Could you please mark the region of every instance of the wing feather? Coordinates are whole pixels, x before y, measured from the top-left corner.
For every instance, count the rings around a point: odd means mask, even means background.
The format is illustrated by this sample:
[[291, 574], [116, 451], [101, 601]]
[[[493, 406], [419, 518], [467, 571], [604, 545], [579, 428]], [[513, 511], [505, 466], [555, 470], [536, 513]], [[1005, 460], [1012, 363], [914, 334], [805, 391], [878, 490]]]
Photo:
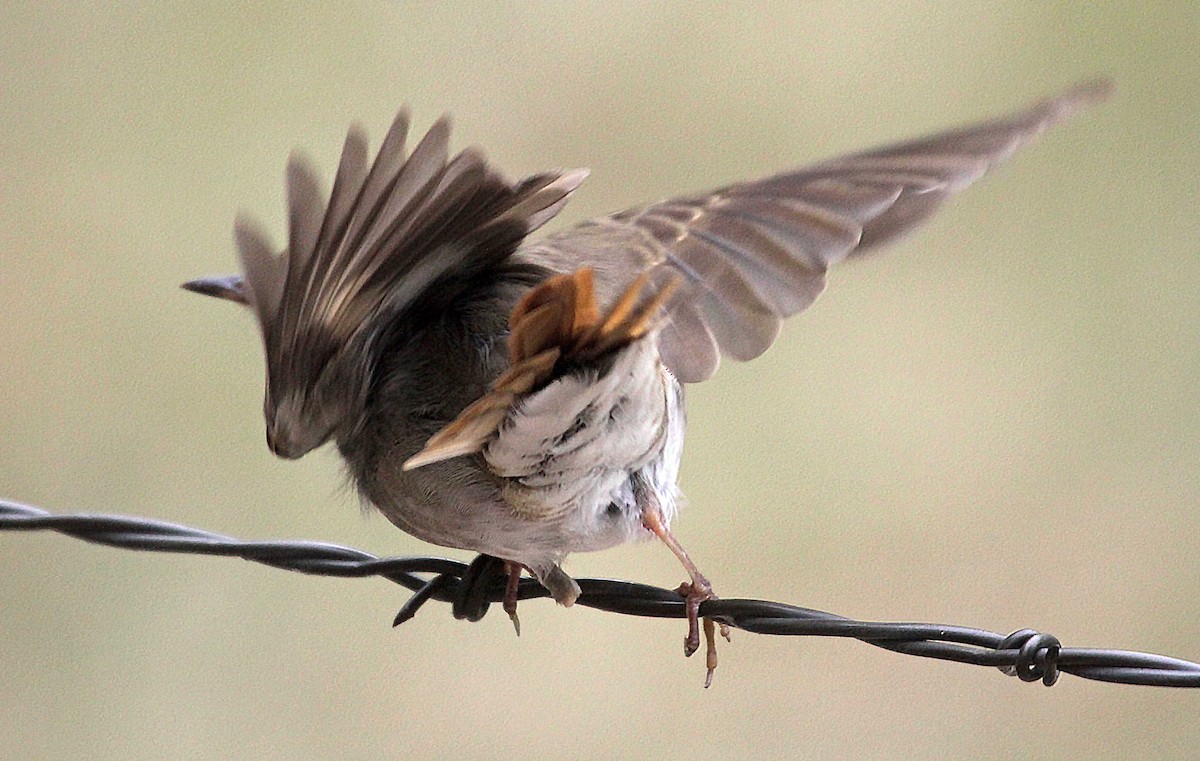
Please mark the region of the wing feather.
[[962, 190], [1048, 128], [1106, 96], [1110, 88], [1106, 82], [1091, 81], [1010, 116], [824, 162], [808, 167], [686, 198], [672, 199], [619, 213], [552, 236], [529, 248], [529, 256], [569, 269], [587, 265], [597, 268], [601, 299], [610, 299], [644, 269], [673, 271], [683, 276], [683, 286], [666, 308], [669, 320], [659, 344], [666, 365], [684, 382], [703, 381], [716, 370], [721, 353], [743, 361], [760, 355], [774, 341], [783, 319], [807, 308], [824, 287], [827, 268], [843, 259], [895, 240], [928, 218], [951, 194]]
[[[385, 327], [425, 302], [443, 303], [464, 288], [466, 282], [510, 257], [523, 237], [549, 219], [582, 180], [586, 172], [549, 172], [512, 184], [490, 167], [481, 152], [470, 148], [449, 158], [449, 119], [440, 118], [407, 156], [408, 112], [401, 109], [371, 165], [363, 131], [353, 127], [347, 136], [329, 202], [325, 201], [314, 172], [305, 160], [294, 155], [287, 169], [289, 234], [287, 247], [279, 257], [258, 227], [241, 217], [235, 227], [245, 280], [244, 291], [260, 322], [267, 355], [268, 402], [311, 395], [318, 387], [338, 393], [365, 393], [376, 347], [373, 343]], [[232, 285], [206, 292], [237, 294]]]

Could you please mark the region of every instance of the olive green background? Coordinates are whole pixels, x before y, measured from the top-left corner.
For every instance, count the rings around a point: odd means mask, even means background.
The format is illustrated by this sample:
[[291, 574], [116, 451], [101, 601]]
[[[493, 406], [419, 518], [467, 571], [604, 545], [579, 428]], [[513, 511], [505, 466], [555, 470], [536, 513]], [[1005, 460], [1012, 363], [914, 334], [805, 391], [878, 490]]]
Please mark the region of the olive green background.
[[[176, 289], [184, 278], [233, 270], [232, 216], [247, 209], [284, 239], [282, 173], [288, 150], [301, 145], [330, 178], [347, 123], [359, 119], [378, 141], [399, 104], [410, 103], [419, 128], [452, 111], [458, 147], [479, 143], [513, 177], [551, 167], [590, 166], [594, 172], [557, 224], [1006, 112], [1093, 74], [1111, 75], [1119, 89], [1111, 103], [1054, 132], [953, 203], [928, 227], [884, 255], [841, 267], [817, 307], [790, 323], [771, 352], [692, 390], [680, 536], [723, 595], [781, 600], [872, 620], [911, 620], [1054, 632], [1068, 645], [1141, 649], [1200, 660], [1200, 72], [1200, 4], [1162, 3], [945, 3], [617, 4], [189, 3], [145, 4], [4, 3], [0, 50], [0, 495], [60, 511], [114, 512], [177, 521], [246, 538], [312, 538], [398, 555], [445, 554], [360, 511], [331, 450], [292, 463], [274, 460], [262, 441], [259, 340], [248, 314]], [[133, 552], [94, 546], [58, 534], [0, 534], [0, 756], [13, 759], [444, 758], [1194, 758], [1200, 755], [1200, 693], [1108, 685], [1064, 677], [1052, 691], [969, 666], [904, 658], [851, 641], [735, 635], [708, 692], [701, 661], [681, 658], [682, 624], [525, 603], [519, 640], [501, 613], [469, 626], [434, 604], [398, 631], [388, 625], [405, 594], [385, 581], [312, 578], [227, 559]], [[569, 572], [674, 585], [684, 576], [665, 548], [645, 545], [570, 559]]]

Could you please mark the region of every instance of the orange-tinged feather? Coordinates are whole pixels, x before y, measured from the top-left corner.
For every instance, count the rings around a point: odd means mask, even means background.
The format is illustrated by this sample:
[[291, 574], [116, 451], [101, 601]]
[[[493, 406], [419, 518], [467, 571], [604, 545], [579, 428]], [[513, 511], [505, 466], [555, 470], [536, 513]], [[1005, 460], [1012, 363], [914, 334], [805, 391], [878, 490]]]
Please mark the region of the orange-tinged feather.
[[559, 360], [592, 361], [628, 345], [650, 332], [661, 307], [671, 298], [680, 282], [676, 277], [655, 291], [648, 273], [643, 273], [625, 291], [605, 315], [601, 315], [594, 291], [594, 274], [590, 268], [549, 278], [527, 293], [514, 307], [510, 315], [509, 351], [511, 366], [495, 380], [489, 392], [462, 411], [456, 419], [431, 437], [423, 449], [404, 463], [405, 470], [480, 451], [493, 438], [513, 408], [522, 397], [543, 387], [553, 380]]

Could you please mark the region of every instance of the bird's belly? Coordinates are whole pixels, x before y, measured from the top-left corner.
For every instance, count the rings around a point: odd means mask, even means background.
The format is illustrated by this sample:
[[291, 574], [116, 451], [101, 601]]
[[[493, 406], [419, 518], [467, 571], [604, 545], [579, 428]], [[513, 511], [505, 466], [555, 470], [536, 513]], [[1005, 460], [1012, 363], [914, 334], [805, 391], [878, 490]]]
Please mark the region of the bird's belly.
[[403, 425], [399, 453], [370, 459], [375, 465], [355, 474], [360, 493], [398, 527], [419, 539], [443, 546], [480, 552], [537, 566], [558, 562], [569, 553], [598, 550], [650, 536], [644, 528], [629, 478], [637, 472], [652, 486], [667, 521], [675, 514], [678, 495], [676, 483], [684, 429], [682, 389], [658, 361], [653, 341], [641, 341], [622, 351], [607, 370], [569, 374], [525, 398], [482, 453], [449, 459], [406, 471], [398, 465], [419, 448], [429, 434]]
[[580, 371], [561, 377], [521, 402], [483, 453], [492, 471], [503, 477], [503, 493], [516, 518], [543, 526], [557, 535], [563, 553], [607, 548], [645, 535], [630, 476], [641, 471], [673, 513], [679, 456], [682, 436], [682, 409], [678, 386], [659, 362], [654, 340], [637, 341], [619, 353], [606, 371]]

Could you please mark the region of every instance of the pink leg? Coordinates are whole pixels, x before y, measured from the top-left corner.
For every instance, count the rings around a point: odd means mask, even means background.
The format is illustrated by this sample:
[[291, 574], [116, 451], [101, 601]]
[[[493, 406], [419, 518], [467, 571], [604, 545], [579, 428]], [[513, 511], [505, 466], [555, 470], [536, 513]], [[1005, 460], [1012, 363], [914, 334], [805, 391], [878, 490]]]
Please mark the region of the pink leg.
[[[643, 525], [654, 534], [677, 556], [691, 579], [680, 585], [676, 591], [685, 598], [689, 629], [684, 644], [685, 656], [690, 656], [699, 648], [700, 632], [699, 607], [704, 601], [717, 598], [710, 583], [699, 570], [686, 551], [675, 538], [663, 522], [657, 501], [652, 498], [643, 501]], [[710, 685], [718, 661], [717, 656], [714, 621], [710, 618], [703, 618], [703, 625], [706, 647], [706, 660], [707, 672], [705, 687]], [[731, 638], [728, 626], [722, 623], [720, 627], [721, 634], [727, 641]]]
[[517, 614], [518, 588], [523, 567], [521, 564], [510, 561], [505, 561], [505, 567], [507, 575], [503, 605], [503, 609], [508, 615], [514, 626], [517, 636], [520, 636], [520, 622]]

